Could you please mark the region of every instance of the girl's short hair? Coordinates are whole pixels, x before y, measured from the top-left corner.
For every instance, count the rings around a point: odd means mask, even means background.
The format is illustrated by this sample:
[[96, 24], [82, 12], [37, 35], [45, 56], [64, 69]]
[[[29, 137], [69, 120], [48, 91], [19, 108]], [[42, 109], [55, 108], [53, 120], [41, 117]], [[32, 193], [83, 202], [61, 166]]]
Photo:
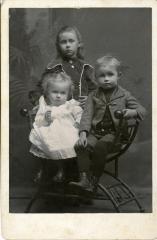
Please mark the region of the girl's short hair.
[[100, 66], [105, 66], [109, 64], [114, 65], [117, 69], [118, 72], [121, 72], [122, 68], [121, 69], [122, 65], [121, 67], [121, 61], [117, 58], [111, 55], [106, 55], [98, 59], [97, 60], [95, 66], [95, 73]]
[[47, 91], [49, 88], [53, 83], [58, 83], [56, 82], [61, 83], [61, 82], [63, 83], [67, 83], [69, 87], [69, 94], [68, 98], [71, 98], [73, 93], [73, 84], [71, 79], [70, 76], [69, 76], [64, 72], [44, 72], [42, 76], [42, 85], [41, 83], [42, 91], [43, 95], [46, 96]]
[[77, 57], [80, 59], [84, 59], [83, 48], [82, 36], [81, 35], [78, 29], [74, 26], [70, 27], [72, 26], [63, 26], [59, 31], [57, 34], [56, 39], [56, 45], [57, 53], [57, 57], [62, 57], [62, 55], [59, 44], [59, 40], [60, 34], [64, 33], [65, 32], [75, 32], [77, 38], [80, 44], [80, 48], [79, 46], [77, 53]]

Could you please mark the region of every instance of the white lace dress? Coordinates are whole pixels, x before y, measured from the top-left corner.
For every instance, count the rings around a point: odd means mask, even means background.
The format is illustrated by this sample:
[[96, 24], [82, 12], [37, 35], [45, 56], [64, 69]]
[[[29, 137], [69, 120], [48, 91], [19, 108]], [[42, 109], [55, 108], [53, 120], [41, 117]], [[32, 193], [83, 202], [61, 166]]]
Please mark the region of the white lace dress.
[[[73, 99], [60, 106], [51, 106], [47, 105], [42, 95], [39, 101], [39, 109], [36, 115], [32, 130], [30, 131], [29, 139], [32, 144], [30, 151], [33, 154], [38, 157], [40, 157], [55, 160], [71, 158], [76, 156], [76, 153], [74, 149], [74, 146], [77, 141], [79, 137], [78, 132], [78, 128], [74, 127], [74, 123], [79, 123], [81, 118], [82, 113], [82, 109], [77, 101]], [[51, 111], [52, 124], [48, 124], [45, 118], [45, 114], [47, 111]]]

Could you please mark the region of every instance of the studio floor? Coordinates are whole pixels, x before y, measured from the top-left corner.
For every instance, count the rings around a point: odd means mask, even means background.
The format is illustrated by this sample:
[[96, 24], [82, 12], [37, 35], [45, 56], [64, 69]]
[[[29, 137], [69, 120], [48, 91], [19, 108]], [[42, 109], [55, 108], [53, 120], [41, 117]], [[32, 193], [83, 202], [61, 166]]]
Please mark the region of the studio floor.
[[[30, 212], [33, 213], [112, 213], [116, 212], [112, 204], [109, 200], [92, 200], [91, 202], [87, 201], [66, 200], [60, 200], [56, 198], [50, 199], [38, 199], [33, 205]], [[24, 189], [20, 188], [12, 188], [10, 195], [10, 212], [13, 213], [24, 213], [25, 210], [31, 198], [31, 197], [36, 190], [37, 189], [31, 188]], [[152, 211], [152, 198], [150, 189], [146, 189], [142, 188], [141, 189], [133, 188], [134, 192], [135, 192], [137, 197], [145, 211], [145, 213], [151, 213]], [[139, 212], [139, 211], [134, 201], [129, 203], [122, 207], [121, 206], [121, 211], [125, 213], [135, 213]]]

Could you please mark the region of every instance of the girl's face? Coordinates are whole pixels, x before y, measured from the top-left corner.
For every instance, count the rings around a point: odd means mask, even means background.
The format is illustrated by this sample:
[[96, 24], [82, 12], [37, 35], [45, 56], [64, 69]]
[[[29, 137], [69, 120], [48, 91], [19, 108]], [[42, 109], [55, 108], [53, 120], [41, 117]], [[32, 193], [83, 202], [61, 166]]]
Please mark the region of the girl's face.
[[50, 84], [46, 94], [46, 97], [49, 105], [58, 106], [59, 106], [65, 103], [67, 100], [69, 92], [69, 84], [62, 82], [60, 82], [56, 83], [58, 82]]
[[68, 32], [64, 32], [59, 35], [59, 47], [62, 55], [70, 59], [75, 58], [77, 55], [78, 48], [80, 47], [80, 44], [77, 37], [75, 32], [73, 31], [66, 31]]
[[96, 71], [96, 80], [99, 86], [106, 90], [109, 89], [111, 89], [117, 86], [118, 81], [120, 77], [120, 75], [117, 70], [116, 66], [109, 64], [104, 66], [103, 65], [99, 67]]

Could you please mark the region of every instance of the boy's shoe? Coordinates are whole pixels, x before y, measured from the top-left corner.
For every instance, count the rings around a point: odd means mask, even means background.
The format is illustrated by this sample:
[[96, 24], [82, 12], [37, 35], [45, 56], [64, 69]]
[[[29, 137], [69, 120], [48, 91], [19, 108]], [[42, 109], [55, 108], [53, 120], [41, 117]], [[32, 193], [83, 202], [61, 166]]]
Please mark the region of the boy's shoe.
[[82, 188], [89, 191], [94, 192], [96, 191], [97, 185], [99, 179], [95, 177], [91, 177], [91, 179], [89, 180], [86, 173], [85, 172], [81, 172], [83, 173], [80, 173], [80, 181], [78, 182], [71, 182], [68, 184], [73, 185], [74, 185]]
[[80, 181], [78, 182], [74, 182], [72, 181], [68, 184], [73, 185], [75, 185], [80, 187], [84, 189], [88, 188], [90, 185], [90, 183], [87, 177], [87, 174], [85, 172], [81, 172], [83, 173], [80, 173]]

